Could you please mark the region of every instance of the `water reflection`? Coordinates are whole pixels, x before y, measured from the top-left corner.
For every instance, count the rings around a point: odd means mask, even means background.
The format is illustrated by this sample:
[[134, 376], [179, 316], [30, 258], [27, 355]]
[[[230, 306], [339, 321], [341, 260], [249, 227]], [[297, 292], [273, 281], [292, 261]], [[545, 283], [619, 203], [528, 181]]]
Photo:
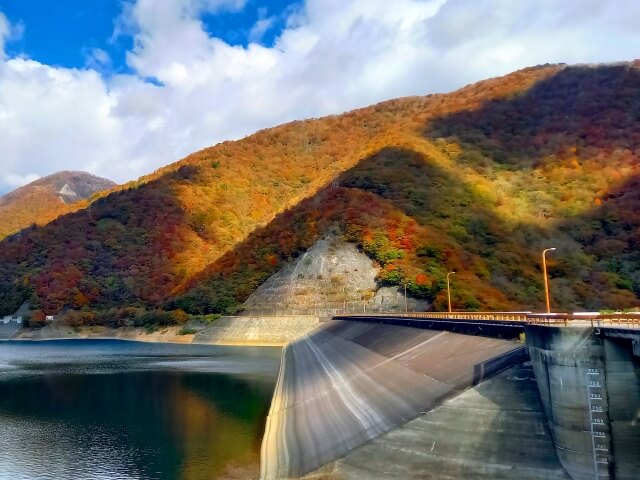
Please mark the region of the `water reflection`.
[[182, 479], [257, 478], [260, 441], [278, 366], [279, 351], [275, 349], [258, 349], [174, 346], [157, 346], [124, 342], [55, 344], [38, 346], [0, 343], [0, 479]]

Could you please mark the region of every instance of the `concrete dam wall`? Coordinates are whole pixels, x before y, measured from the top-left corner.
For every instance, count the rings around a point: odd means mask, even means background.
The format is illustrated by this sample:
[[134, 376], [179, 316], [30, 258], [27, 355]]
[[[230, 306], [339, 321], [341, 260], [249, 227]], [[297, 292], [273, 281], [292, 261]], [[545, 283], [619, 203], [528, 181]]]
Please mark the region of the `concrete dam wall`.
[[262, 446], [261, 479], [298, 478], [346, 455], [358, 447], [430, 411], [444, 400], [513, 364], [522, 362], [525, 355], [523, 345], [511, 341], [399, 326], [348, 321], [330, 321], [286, 346], [284, 350], [281, 369], [267, 422]]
[[527, 345], [536, 376], [542, 400], [558, 456], [563, 466], [573, 480], [597, 480], [605, 478], [631, 480], [640, 478], [640, 359], [634, 349], [640, 337], [640, 333], [590, 328], [555, 328], [535, 326], [527, 326], [526, 331]]

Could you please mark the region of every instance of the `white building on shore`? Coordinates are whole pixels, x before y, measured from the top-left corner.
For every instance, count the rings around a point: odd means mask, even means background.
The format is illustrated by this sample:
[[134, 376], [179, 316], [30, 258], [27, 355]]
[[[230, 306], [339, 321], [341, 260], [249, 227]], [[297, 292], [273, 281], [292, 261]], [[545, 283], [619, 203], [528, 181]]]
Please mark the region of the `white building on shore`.
[[1, 322], [6, 325], [6, 324], [13, 323], [22, 324], [22, 316], [12, 315], [7, 315], [2, 318]]

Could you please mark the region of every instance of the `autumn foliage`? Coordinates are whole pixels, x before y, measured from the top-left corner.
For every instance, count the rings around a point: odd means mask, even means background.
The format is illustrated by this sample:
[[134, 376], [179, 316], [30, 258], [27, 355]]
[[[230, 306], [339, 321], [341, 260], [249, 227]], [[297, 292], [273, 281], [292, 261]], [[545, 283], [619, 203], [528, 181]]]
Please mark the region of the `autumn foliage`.
[[432, 300], [438, 309], [446, 306], [446, 272], [455, 270], [454, 307], [461, 309], [534, 309], [542, 306], [543, 294], [539, 261], [540, 250], [550, 245], [559, 248], [550, 259], [554, 306], [563, 309], [627, 308], [640, 304], [640, 71], [630, 65], [596, 67], [543, 66], [472, 85], [451, 94], [398, 99], [342, 115], [292, 123], [259, 132], [238, 142], [226, 142], [197, 153], [92, 202], [91, 206], [0, 243], [0, 313], [10, 312], [27, 299], [44, 312], [56, 313], [66, 309], [82, 312], [128, 307], [204, 314], [233, 311], [269, 276], [331, 230], [356, 245], [380, 265], [379, 284], [406, 285], [411, 294]]
[[114, 182], [82, 172], [63, 171], [37, 180], [0, 197], [0, 240], [12, 234], [18, 234], [22, 230], [32, 225], [44, 225], [48, 223], [62, 215], [85, 208], [90, 204], [92, 196], [116, 186]]

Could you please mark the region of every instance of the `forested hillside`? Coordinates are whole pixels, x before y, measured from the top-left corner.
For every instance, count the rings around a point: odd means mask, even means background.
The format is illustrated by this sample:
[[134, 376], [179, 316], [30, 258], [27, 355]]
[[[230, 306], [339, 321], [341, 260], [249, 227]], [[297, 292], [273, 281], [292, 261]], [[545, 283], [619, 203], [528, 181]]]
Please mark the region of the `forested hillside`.
[[64, 214], [87, 207], [88, 202], [82, 202], [97, 193], [115, 187], [115, 183], [109, 180], [91, 175], [85, 172], [63, 171], [37, 180], [15, 190], [0, 197], [0, 240], [33, 224], [44, 225]]
[[539, 252], [548, 245], [559, 248], [549, 260], [554, 304], [561, 309], [629, 308], [640, 304], [640, 70], [638, 64], [591, 67], [542, 66], [475, 84], [450, 94], [394, 100], [338, 116], [291, 123], [197, 152], [149, 177], [93, 202], [91, 209], [75, 212], [0, 244], [0, 314], [11, 311], [27, 298], [45, 313], [56, 313], [66, 308], [90, 312], [126, 306], [204, 313], [232, 311], [267, 277], [330, 230], [355, 243], [382, 266], [380, 284], [406, 284], [411, 294], [431, 299], [439, 309], [445, 305], [445, 274], [457, 270], [454, 306], [459, 309], [540, 308], [544, 302]]

